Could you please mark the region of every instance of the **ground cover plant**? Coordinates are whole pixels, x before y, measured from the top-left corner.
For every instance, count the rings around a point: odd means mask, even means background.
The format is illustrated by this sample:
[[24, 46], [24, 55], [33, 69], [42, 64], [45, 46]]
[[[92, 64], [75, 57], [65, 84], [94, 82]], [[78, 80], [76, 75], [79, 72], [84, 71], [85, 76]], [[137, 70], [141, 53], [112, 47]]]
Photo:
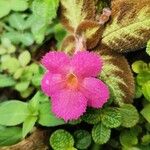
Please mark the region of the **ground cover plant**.
[[106, 149], [115, 150], [119, 149], [128, 150], [150, 150], [150, 0], [65, 0], [0, 0], [0, 150], [27, 150], [31, 149], [36, 150], [43, 150], [47, 149], [60, 150], [102, 150]]

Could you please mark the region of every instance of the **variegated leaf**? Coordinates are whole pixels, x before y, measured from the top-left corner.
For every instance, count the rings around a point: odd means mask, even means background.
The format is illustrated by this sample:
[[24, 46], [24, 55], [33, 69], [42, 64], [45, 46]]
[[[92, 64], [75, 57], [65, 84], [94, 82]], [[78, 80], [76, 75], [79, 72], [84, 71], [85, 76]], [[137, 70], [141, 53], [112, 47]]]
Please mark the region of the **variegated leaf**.
[[103, 36], [102, 43], [106, 45], [113, 50], [115, 50], [118, 52], [125, 52], [137, 50], [143, 47], [145, 47], [147, 42], [150, 38], [150, 0], [112, 0], [111, 3], [112, 15], [112, 19], [108, 24], [103, 34]]
[[95, 47], [98, 43], [99, 41], [102, 37], [102, 33], [104, 28], [102, 24], [101, 26], [98, 22], [89, 20], [84, 20], [86, 21], [81, 22], [77, 28], [76, 31], [76, 35], [85, 38], [86, 44], [87, 49], [91, 49]]
[[61, 11], [60, 13], [61, 17], [61, 21], [62, 23], [69, 31], [74, 32], [77, 27], [80, 23], [82, 21], [86, 19], [92, 19], [90, 20], [94, 19], [95, 15], [95, 0], [61, 0]]
[[134, 85], [134, 81], [133, 76], [127, 61], [124, 56], [121, 55], [111, 51], [104, 47], [98, 47], [96, 50], [101, 56], [104, 62], [103, 70], [102, 71], [100, 75], [100, 78], [109, 86], [110, 90], [111, 96], [116, 104], [121, 105], [124, 103], [131, 103], [134, 97], [134, 89], [135, 89]]
[[72, 35], [70, 35], [66, 37], [63, 41], [61, 46], [61, 50], [71, 55], [74, 53], [75, 49], [75, 37]]

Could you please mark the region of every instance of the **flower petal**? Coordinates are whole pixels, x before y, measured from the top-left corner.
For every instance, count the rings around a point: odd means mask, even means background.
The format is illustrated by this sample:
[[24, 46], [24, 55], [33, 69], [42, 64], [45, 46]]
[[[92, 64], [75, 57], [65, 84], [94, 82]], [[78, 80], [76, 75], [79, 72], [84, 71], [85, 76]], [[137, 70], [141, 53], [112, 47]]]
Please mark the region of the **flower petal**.
[[52, 110], [56, 115], [57, 117], [62, 118], [66, 121], [71, 120], [78, 119], [86, 110], [87, 103], [87, 99], [79, 92], [74, 90], [69, 90], [69, 89], [67, 90], [63, 90], [60, 92], [55, 94], [51, 97], [52, 99]]
[[65, 71], [67, 66], [69, 65], [70, 61], [70, 59], [68, 55], [63, 52], [59, 52], [53, 51], [55, 52], [50, 52], [45, 55], [42, 59], [42, 63], [44, 67], [45, 65], [46, 69], [48, 69], [50, 72], [55, 73], [61, 73]]
[[104, 84], [101, 80], [94, 78], [90, 77], [92, 78], [85, 78], [83, 82], [83, 87], [82, 92], [87, 99], [88, 97], [88, 106], [94, 107], [95, 108], [99, 108], [103, 106], [107, 101], [109, 98], [109, 90], [106, 84]]
[[64, 84], [62, 75], [60, 74], [52, 74], [49, 72], [47, 72], [44, 76], [41, 82], [41, 86], [42, 90], [46, 95], [51, 96], [53, 93], [57, 92], [63, 88], [64, 88], [65, 84]]
[[71, 61], [71, 67], [72, 67], [74, 71], [78, 76], [85, 77], [91, 76], [96, 77], [101, 70], [102, 68], [102, 60], [96, 53], [92, 52], [84, 51], [79, 51], [81, 52], [77, 52], [73, 57]]

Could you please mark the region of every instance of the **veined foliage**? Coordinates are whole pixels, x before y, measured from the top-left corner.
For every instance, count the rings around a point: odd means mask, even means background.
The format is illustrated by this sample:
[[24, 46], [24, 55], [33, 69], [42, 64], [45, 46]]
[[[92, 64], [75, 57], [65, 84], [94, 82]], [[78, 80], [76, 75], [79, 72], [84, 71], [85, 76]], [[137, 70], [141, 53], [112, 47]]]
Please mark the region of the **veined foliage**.
[[150, 38], [150, 1], [148, 0], [141, 0], [143, 1], [137, 0], [112, 0], [111, 4], [112, 14], [112, 18], [110, 22], [108, 23], [104, 32], [103, 35], [102, 43], [108, 46], [109, 48], [118, 52], [125, 52], [137, 50], [143, 47], [145, 47], [147, 42]]
[[104, 62], [103, 69], [100, 75], [100, 78], [108, 85], [110, 89], [111, 97], [113, 98], [114, 102], [120, 105], [124, 104], [122, 103], [127, 103], [132, 102], [134, 95], [134, 79], [127, 61], [124, 56], [115, 53], [111, 51], [104, 47], [99, 47], [95, 49], [97, 50], [97, 51], [101, 56]]

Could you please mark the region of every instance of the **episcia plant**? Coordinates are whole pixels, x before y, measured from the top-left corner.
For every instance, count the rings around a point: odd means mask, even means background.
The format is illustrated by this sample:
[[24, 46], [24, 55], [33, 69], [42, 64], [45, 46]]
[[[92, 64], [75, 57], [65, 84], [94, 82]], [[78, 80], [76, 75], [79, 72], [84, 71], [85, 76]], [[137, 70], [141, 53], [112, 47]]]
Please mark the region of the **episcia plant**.
[[[150, 99], [149, 92], [150, 84], [150, 67], [146, 62], [140, 61], [132, 63], [132, 70], [124, 54], [125, 53], [141, 49], [147, 46], [146, 50], [149, 55], [150, 25], [150, 4], [149, 0], [138, 1], [136, 0], [113, 0], [109, 1], [97, 0], [60, 0], [60, 8], [58, 9], [59, 19], [61, 23], [67, 31], [67, 35], [62, 42], [60, 48], [56, 51], [51, 51], [45, 54], [41, 59], [41, 63], [45, 69], [45, 73], [42, 77], [41, 84], [42, 93], [40, 90], [30, 99], [25, 102], [14, 100], [7, 101], [0, 104], [0, 130], [2, 134], [0, 134], [0, 146], [5, 146], [14, 144], [23, 139], [28, 137], [29, 133], [34, 135], [34, 129], [41, 126], [50, 127], [58, 126], [56, 128], [50, 128], [50, 139], [46, 137], [49, 141], [52, 150], [65, 150], [88, 149], [94, 150], [105, 149], [122, 149], [126, 150], [150, 148], [150, 124], [149, 110], [150, 106], [148, 102]], [[43, 36], [39, 36], [38, 32], [34, 33], [32, 28], [33, 34], [37, 43], [42, 41], [46, 33], [47, 25], [47, 16], [45, 19], [45, 26], [40, 30]], [[28, 150], [42, 145], [45, 148], [39, 138], [40, 134], [35, 135], [36, 142], [29, 144]], [[136, 108], [133, 102], [134, 98], [143, 98], [142, 109]], [[47, 10], [50, 3], [50, 0], [44, 0]], [[32, 7], [33, 12], [40, 9], [42, 7]], [[37, 1], [34, 1], [32, 6], [37, 6]], [[132, 71], [137, 73], [135, 80]], [[17, 149], [19, 145], [14, 145], [13, 149]], [[27, 149], [25, 143], [21, 148]], [[13, 138], [14, 133], [18, 133]], [[140, 115], [137, 111], [141, 111]]]

